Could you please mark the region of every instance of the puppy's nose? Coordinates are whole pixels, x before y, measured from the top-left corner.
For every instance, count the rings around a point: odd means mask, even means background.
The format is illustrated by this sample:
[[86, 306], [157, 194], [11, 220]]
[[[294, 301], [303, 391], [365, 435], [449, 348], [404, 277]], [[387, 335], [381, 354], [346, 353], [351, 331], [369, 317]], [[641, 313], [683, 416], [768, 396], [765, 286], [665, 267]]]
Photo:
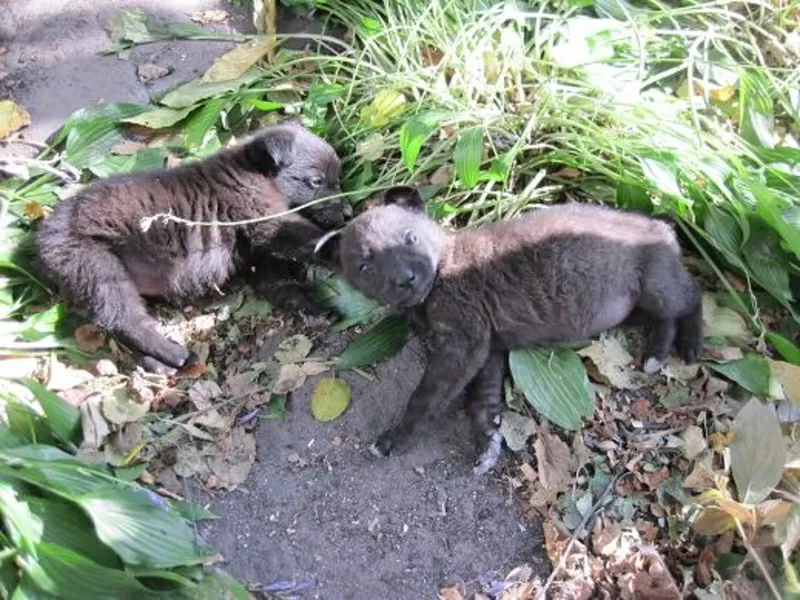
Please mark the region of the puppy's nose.
[[396, 279], [396, 284], [398, 288], [404, 289], [408, 289], [412, 288], [416, 280], [416, 275], [412, 270], [407, 270]]

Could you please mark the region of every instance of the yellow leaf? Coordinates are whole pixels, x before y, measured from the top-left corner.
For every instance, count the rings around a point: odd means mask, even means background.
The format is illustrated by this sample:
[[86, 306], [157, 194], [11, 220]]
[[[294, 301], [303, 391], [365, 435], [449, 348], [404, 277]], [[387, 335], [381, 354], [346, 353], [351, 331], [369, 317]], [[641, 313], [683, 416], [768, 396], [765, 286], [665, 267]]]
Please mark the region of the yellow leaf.
[[10, 100], [4, 100], [0, 102], [0, 138], [6, 137], [12, 133], [30, 124], [31, 122], [30, 116], [26, 109]]
[[699, 533], [705, 535], [717, 535], [735, 528], [735, 521], [728, 513], [714, 506], [705, 507], [692, 525], [693, 529]]
[[775, 524], [784, 520], [788, 515], [792, 507], [791, 503], [780, 500], [765, 500], [757, 506], [757, 511], [759, 516], [760, 524], [765, 525]]
[[383, 89], [378, 92], [372, 102], [361, 110], [361, 118], [364, 123], [373, 127], [381, 127], [386, 125], [394, 118], [402, 114], [405, 108], [406, 98], [402, 93], [389, 89]]
[[206, 72], [201, 79], [201, 83], [207, 83], [233, 80], [241, 76], [267, 53], [274, 45], [274, 40], [261, 38], [252, 43], [242, 44], [217, 59]]
[[785, 397], [794, 405], [800, 406], [800, 367], [787, 362], [770, 360], [770, 366], [772, 374], [782, 386]]
[[311, 400], [311, 408], [314, 418], [323, 422], [331, 421], [339, 417], [349, 406], [351, 393], [350, 387], [348, 383], [341, 379], [328, 378], [320, 381], [314, 390]]
[[28, 201], [25, 205], [23, 210], [24, 214], [29, 220], [34, 221], [42, 218], [46, 215], [42, 206], [42, 205], [37, 202], [33, 201]]
[[731, 499], [725, 498], [718, 498], [715, 503], [718, 508], [722, 510], [741, 523], [746, 524], [753, 524], [755, 521], [755, 516], [753, 510]]

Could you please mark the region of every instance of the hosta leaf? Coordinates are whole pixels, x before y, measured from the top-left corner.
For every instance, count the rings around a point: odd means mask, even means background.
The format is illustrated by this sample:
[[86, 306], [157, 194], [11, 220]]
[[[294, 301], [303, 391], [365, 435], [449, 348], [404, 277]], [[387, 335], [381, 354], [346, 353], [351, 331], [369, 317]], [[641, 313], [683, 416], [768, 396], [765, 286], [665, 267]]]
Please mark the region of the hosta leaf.
[[19, 381], [32, 392], [42, 408], [49, 424], [54, 433], [64, 442], [70, 445], [76, 443], [81, 419], [79, 411], [56, 394], [48, 390], [37, 381], [30, 379], [24, 379]]
[[327, 308], [332, 308], [343, 317], [343, 321], [337, 324], [336, 329], [344, 329], [350, 326], [364, 322], [380, 314], [381, 307], [378, 302], [366, 296], [350, 285], [340, 275], [334, 275], [323, 279], [319, 279], [313, 282], [313, 295], [318, 302]]
[[639, 161], [642, 169], [643, 174], [655, 189], [662, 193], [674, 196], [682, 196], [680, 187], [678, 183], [675, 166], [664, 160], [650, 157], [639, 157]]
[[27, 557], [23, 562], [23, 568], [34, 584], [43, 590], [65, 600], [85, 600], [89, 598], [100, 600], [116, 600], [122, 598], [133, 598], [147, 595], [148, 590], [131, 575], [122, 570], [112, 569], [102, 566], [71, 550], [50, 543], [38, 543], [35, 550], [36, 555]]
[[153, 147], [155, 148], [145, 148], [131, 155], [112, 155], [108, 157], [101, 163], [96, 164], [90, 167], [92, 172], [98, 177], [108, 177], [114, 175], [159, 168], [163, 167], [169, 152], [166, 148]]
[[581, 419], [592, 415], [594, 408], [594, 391], [589, 381], [582, 361], [573, 350], [562, 348], [533, 348], [522, 350], [512, 351], [509, 356], [510, 369], [515, 383], [535, 409], [551, 422], [566, 429], [574, 430], [581, 427]]
[[153, 110], [123, 119], [123, 122], [140, 125], [152, 129], [159, 129], [169, 127], [186, 118], [195, 107], [189, 105], [188, 107], [177, 109], [165, 107], [158, 107]]
[[740, 359], [724, 363], [706, 362], [707, 366], [735, 382], [753, 394], [763, 397], [768, 397], [773, 387], [771, 371], [767, 359], [757, 354], [749, 353]]
[[228, 81], [241, 76], [261, 59], [275, 44], [275, 40], [270, 37], [257, 37], [251, 42], [241, 44], [225, 54], [216, 59], [200, 80], [204, 83]]
[[399, 134], [399, 140], [402, 160], [410, 172], [412, 173], [423, 143], [435, 129], [436, 122], [441, 119], [442, 114], [433, 112], [426, 114], [417, 116], [405, 122], [401, 128]]
[[734, 264], [741, 264], [740, 255], [744, 237], [741, 229], [735, 217], [725, 210], [709, 205], [707, 208], [707, 213], [704, 222], [704, 229], [712, 239], [720, 250], [725, 254], [726, 258]]
[[407, 320], [402, 315], [390, 315], [367, 331], [363, 333], [351, 342], [334, 365], [334, 369], [344, 369], [363, 366], [377, 363], [397, 353], [405, 344], [411, 336], [411, 329]]
[[769, 342], [773, 345], [778, 352], [786, 361], [796, 365], [800, 365], [800, 349], [792, 342], [781, 335], [774, 332], [767, 332], [766, 337]]
[[464, 187], [472, 187], [479, 181], [482, 152], [483, 129], [476, 127], [465, 131], [459, 138], [455, 148], [454, 157], [455, 170]]
[[742, 250], [746, 262], [751, 271], [752, 277], [763, 287], [779, 300], [785, 303], [793, 300], [789, 285], [788, 262], [782, 250], [776, 233], [761, 220], [753, 219], [750, 224], [751, 230], [749, 237]]
[[786, 459], [786, 450], [778, 418], [773, 408], [764, 404], [756, 398], [752, 398], [739, 412], [735, 417], [732, 430], [733, 437], [729, 446], [731, 457], [731, 467], [739, 498], [743, 504], [755, 505], [765, 498], [781, 479]]
[[771, 148], [775, 145], [772, 132], [774, 127], [773, 103], [770, 94], [770, 84], [763, 74], [753, 69], [741, 74], [739, 102], [740, 112], [740, 134], [744, 139], [753, 144], [765, 148]]
[[127, 564], [145, 567], [162, 568], [201, 563], [203, 557], [194, 543], [194, 534], [185, 521], [175, 513], [164, 510], [147, 497], [144, 492], [106, 488], [76, 498], [76, 502], [82, 507], [93, 521], [98, 537], [116, 552]]
[[231, 80], [215, 82], [204, 83], [199, 80], [193, 80], [172, 90], [161, 99], [161, 104], [173, 108], [183, 108], [192, 106], [203, 100], [235, 91], [244, 85], [253, 81], [261, 75], [260, 70], [254, 68], [249, 70], [241, 76]]
[[207, 133], [217, 121], [221, 113], [228, 102], [228, 98], [223, 97], [212, 100], [206, 103], [203, 108], [190, 118], [185, 127], [185, 139], [188, 146], [193, 147], [198, 147], [202, 145]]

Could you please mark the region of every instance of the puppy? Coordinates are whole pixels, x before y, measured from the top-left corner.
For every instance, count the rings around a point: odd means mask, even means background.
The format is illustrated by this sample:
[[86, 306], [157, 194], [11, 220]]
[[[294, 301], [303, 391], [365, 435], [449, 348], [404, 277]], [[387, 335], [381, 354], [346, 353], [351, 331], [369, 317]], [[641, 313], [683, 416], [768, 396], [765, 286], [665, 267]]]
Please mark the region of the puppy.
[[176, 168], [147, 171], [100, 180], [59, 204], [37, 231], [37, 254], [46, 275], [74, 308], [88, 312], [93, 321], [121, 338], [139, 352], [142, 366], [149, 371], [170, 372], [195, 360], [191, 351], [159, 334], [156, 320], [148, 314], [143, 297], [159, 297], [177, 304], [202, 295], [240, 271], [252, 276], [256, 290], [281, 307], [311, 309], [296, 280], [297, 261], [312, 257], [313, 243], [327, 228], [339, 226], [352, 214], [348, 201], [341, 199], [322, 202], [303, 211], [264, 222], [234, 227], [193, 226], [172, 222], [157, 222], [144, 232], [140, 220], [163, 212], [194, 221], [242, 221], [278, 213], [339, 192], [340, 162], [332, 146], [293, 122], [266, 128], [241, 144], [223, 150], [205, 160]]
[[431, 360], [399, 423], [379, 436], [373, 450], [384, 456], [409, 437], [419, 420], [434, 407], [444, 405], [468, 387], [468, 405], [481, 454], [475, 473], [488, 472], [499, 458], [501, 443], [498, 427], [507, 351], [526, 347], [570, 342], [590, 337], [635, 317], [649, 325], [643, 370], [653, 374], [662, 366], [674, 342], [686, 363], [695, 362], [701, 352], [703, 340], [700, 288], [681, 264], [681, 251], [672, 227], [663, 221], [599, 206], [572, 204], [550, 207], [507, 221], [448, 234], [426, 215], [424, 202], [415, 188], [398, 186], [387, 191], [381, 202], [349, 222], [340, 235], [328, 235], [317, 244], [322, 257], [337, 264], [345, 279], [364, 294], [408, 314], [427, 339]]

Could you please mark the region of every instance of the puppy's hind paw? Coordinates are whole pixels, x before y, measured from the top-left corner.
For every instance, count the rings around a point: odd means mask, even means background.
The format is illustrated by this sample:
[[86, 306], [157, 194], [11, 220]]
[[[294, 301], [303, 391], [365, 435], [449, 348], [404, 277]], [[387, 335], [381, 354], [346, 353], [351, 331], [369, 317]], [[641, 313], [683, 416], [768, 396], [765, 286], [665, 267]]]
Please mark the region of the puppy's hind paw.
[[388, 432], [381, 435], [374, 444], [371, 445], [369, 449], [371, 453], [378, 457], [385, 458], [389, 456], [393, 446], [393, 441]]
[[649, 357], [645, 362], [643, 366], [644, 372], [649, 375], [654, 375], [659, 372], [664, 365], [664, 361], [662, 361], [654, 357]]
[[500, 457], [502, 449], [502, 436], [499, 431], [495, 431], [491, 436], [486, 444], [485, 448], [476, 461], [473, 471], [473, 475], [477, 477], [486, 473], [493, 469], [497, 463]]

